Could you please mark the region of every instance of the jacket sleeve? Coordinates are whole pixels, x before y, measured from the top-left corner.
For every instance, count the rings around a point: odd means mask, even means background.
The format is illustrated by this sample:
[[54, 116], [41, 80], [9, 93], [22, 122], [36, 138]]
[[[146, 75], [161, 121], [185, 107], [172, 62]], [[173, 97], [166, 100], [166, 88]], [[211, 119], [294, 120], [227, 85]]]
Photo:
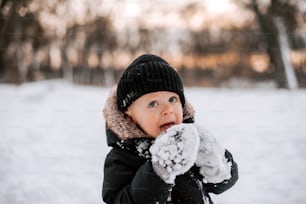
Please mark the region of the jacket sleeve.
[[172, 186], [167, 184], [163, 181], [154, 173], [151, 162], [141, 158], [131, 153], [118, 148], [114, 148], [107, 156], [105, 161], [104, 168], [104, 177], [102, 193], [103, 201], [109, 204], [118, 203], [144, 204], [142, 203], [157, 203], [155, 202], [165, 203], [167, 199], [170, 190]]
[[230, 162], [232, 163], [231, 168], [231, 178], [220, 183], [203, 183], [203, 186], [207, 192], [211, 192], [217, 194], [223, 193], [225, 191], [232, 187], [237, 181], [239, 176], [238, 175], [238, 168], [237, 164], [233, 159], [232, 155], [227, 149], [225, 152], [225, 157], [227, 158], [228, 162]]

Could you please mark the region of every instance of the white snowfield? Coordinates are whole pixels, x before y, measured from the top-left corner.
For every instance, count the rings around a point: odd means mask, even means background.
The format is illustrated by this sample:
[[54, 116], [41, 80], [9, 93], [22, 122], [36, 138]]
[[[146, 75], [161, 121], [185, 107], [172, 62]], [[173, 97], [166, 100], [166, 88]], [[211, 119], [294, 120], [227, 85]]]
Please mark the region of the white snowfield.
[[[21, 86], [5, 85], [0, 85], [0, 204], [102, 204], [101, 194], [104, 158], [109, 149], [106, 145], [105, 132], [105, 122], [102, 116], [102, 109], [109, 92], [109, 88], [78, 86], [62, 81], [47, 81], [43, 82], [25, 84]], [[306, 203], [306, 90], [290, 91], [273, 89], [219, 89], [185, 88], [185, 94], [196, 110], [196, 122], [210, 131], [224, 147], [230, 150], [239, 166], [240, 177], [236, 185], [222, 194], [212, 196], [216, 204], [297, 204]]]

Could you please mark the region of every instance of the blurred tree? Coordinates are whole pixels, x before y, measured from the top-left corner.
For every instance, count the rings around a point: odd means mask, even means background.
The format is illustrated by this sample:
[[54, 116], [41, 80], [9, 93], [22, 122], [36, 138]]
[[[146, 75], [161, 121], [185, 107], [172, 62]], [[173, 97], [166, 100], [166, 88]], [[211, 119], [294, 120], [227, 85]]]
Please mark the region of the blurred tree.
[[[293, 32], [298, 28], [297, 16], [300, 15], [297, 2], [291, 0], [287, 1], [279, 0], [271, 0], [269, 4], [265, 1], [255, 0], [241, 0], [240, 3], [246, 8], [254, 12], [259, 26], [266, 43], [267, 47], [267, 51], [270, 57], [270, 65], [274, 68], [276, 76], [276, 80], [278, 87], [283, 88], [289, 88], [290, 84], [290, 78], [286, 77], [286, 69], [290, 68], [290, 60], [286, 60], [286, 57], [289, 58], [290, 56], [284, 56], [284, 49], [290, 49], [286, 46], [290, 45], [288, 44], [287, 39], [293, 36], [290, 33], [295, 33]], [[294, 71], [292, 68], [290, 72], [294, 75]]]
[[20, 83], [26, 81], [28, 68], [27, 63], [27, 50], [31, 50], [34, 52], [41, 46], [47, 42], [47, 40], [44, 36], [44, 32], [34, 13], [32, 13], [28, 7], [30, 0], [7, 0], [1, 2], [0, 25], [0, 73], [1, 81], [11, 82], [16, 83]]
[[[60, 50], [60, 59], [56, 58], [57, 68], [56, 72], [63, 73], [64, 77], [68, 78], [72, 78], [72, 64], [70, 64], [68, 54], [69, 50], [78, 49], [73, 53], [78, 53], [77, 61], [82, 64], [83, 68], [87, 69], [90, 54], [96, 55], [98, 62], [97, 66], [101, 65], [100, 61], [104, 53], [112, 53], [117, 45], [116, 35], [113, 31], [112, 23], [110, 17], [94, 14], [92, 4], [83, 4], [87, 7], [83, 9], [88, 14], [83, 17], [72, 12], [75, 9], [73, 1], [59, 0], [45, 2], [41, 0], [34, 1], [30, 0], [5, 0], [0, 2], [1, 9], [0, 16], [0, 81], [16, 83], [22, 83], [29, 79], [36, 79], [32, 75], [36, 73], [46, 75], [53, 71], [50, 66], [52, 54], [51, 51]], [[42, 70], [41, 63], [41, 56], [43, 52], [47, 64]]]
[[140, 38], [138, 45], [138, 50], [142, 50], [147, 53], [151, 51], [152, 49], [152, 43], [153, 45], [152, 39], [153, 35], [152, 37], [151, 32], [148, 28], [144, 27], [139, 27], [138, 31]]
[[[188, 32], [189, 38], [187, 42], [182, 41], [181, 43], [182, 51], [186, 53], [203, 54], [207, 53], [208, 49], [207, 49], [209, 38], [207, 29], [203, 29], [200, 31], [196, 31], [189, 29]], [[203, 10], [200, 12], [205, 12], [206, 8], [200, 6], [198, 2], [192, 2], [190, 3], [189, 3], [180, 10], [180, 14], [184, 20], [185, 23], [187, 27], [190, 27], [190, 22], [193, 17], [199, 9]]]
[[[85, 29], [86, 27], [86, 32], [88, 32], [87, 37], [85, 43], [85, 51], [83, 57], [87, 56], [87, 60], [90, 52], [88, 51], [90, 48], [94, 48], [96, 53], [99, 60], [100, 61], [105, 53], [108, 53], [108, 56], [112, 56], [112, 52], [114, 51], [117, 46], [117, 40], [112, 27], [112, 23], [108, 17], [98, 17], [93, 21], [86, 24]], [[109, 86], [113, 84], [115, 80], [115, 72], [113, 68], [114, 67], [103, 67], [104, 69], [104, 77], [98, 80], [104, 82], [104, 85]], [[112, 62], [114, 57], [110, 57], [110, 58]], [[111, 63], [114, 64], [113, 62]]]
[[[85, 50], [87, 50], [94, 47], [100, 60], [104, 52], [112, 52], [115, 48], [117, 46], [116, 37], [113, 31], [112, 24], [109, 18], [105, 17], [98, 17], [84, 26], [87, 35], [85, 43]], [[87, 54], [90, 52], [86, 52], [85, 55]]]
[[[101, 62], [104, 56], [103, 55], [111, 56], [111, 54], [117, 46], [117, 39], [115, 34], [113, 30], [112, 23], [108, 16], [100, 16], [90, 21], [83, 25], [77, 24], [72, 25], [67, 29], [67, 33], [63, 40], [61, 49], [63, 64], [64, 73], [64, 77], [71, 79], [72, 75], [72, 68], [67, 55], [70, 49], [75, 49], [80, 59], [79, 61], [82, 65], [80, 72], [81, 76], [82, 75], [86, 74], [90, 68], [89, 63], [90, 55], [96, 55], [98, 61], [96, 65], [97, 66], [104, 69], [104, 73], [105, 75], [104, 79], [99, 80], [106, 81], [111, 81], [110, 79], [114, 78], [114, 72], [113, 67], [103, 67], [103, 64]], [[91, 79], [87, 79], [88, 83], [91, 83]], [[104, 66], [111, 66], [112, 62], [111, 64]]]

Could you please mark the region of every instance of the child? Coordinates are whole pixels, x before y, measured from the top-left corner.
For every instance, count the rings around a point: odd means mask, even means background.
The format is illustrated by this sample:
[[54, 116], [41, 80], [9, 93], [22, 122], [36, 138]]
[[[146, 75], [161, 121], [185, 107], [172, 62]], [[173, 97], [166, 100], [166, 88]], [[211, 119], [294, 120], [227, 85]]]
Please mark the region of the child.
[[104, 116], [106, 120], [106, 132], [108, 145], [112, 147], [105, 160], [103, 188], [102, 192], [103, 200], [107, 203], [133, 203], [137, 204], [156, 203], [212, 203], [209, 193], [219, 194], [233, 186], [238, 178], [237, 164], [233, 160], [232, 155], [217, 143], [213, 137], [194, 123], [194, 111], [191, 105], [185, 99], [182, 80], [176, 71], [163, 59], [157, 56], [147, 54], [139, 57], [132, 62], [122, 75], [115, 90], [108, 99], [104, 111]]

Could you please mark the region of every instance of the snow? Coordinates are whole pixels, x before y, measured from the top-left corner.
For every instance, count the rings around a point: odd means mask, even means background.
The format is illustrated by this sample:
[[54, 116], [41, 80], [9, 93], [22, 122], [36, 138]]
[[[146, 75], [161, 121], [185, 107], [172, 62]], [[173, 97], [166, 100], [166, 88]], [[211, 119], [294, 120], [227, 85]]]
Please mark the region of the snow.
[[[25, 203], [38, 204], [65, 204], [69, 203], [80, 204], [95, 204], [102, 203], [101, 194], [104, 158], [109, 149], [106, 145], [104, 120], [102, 116], [102, 109], [109, 92], [109, 88], [80, 86], [61, 81], [47, 81], [17, 86], [0, 84], [0, 153], [1, 157], [0, 168], [0, 204], [21, 204]], [[196, 110], [196, 122], [206, 127], [217, 139], [225, 147], [230, 150], [238, 164], [240, 178], [236, 185], [222, 194], [212, 196], [216, 204], [252, 204], [305, 203], [306, 173], [306, 90], [297, 90], [293, 91], [261, 88], [257, 89], [218, 89], [186, 88], [185, 93], [187, 97]]]

